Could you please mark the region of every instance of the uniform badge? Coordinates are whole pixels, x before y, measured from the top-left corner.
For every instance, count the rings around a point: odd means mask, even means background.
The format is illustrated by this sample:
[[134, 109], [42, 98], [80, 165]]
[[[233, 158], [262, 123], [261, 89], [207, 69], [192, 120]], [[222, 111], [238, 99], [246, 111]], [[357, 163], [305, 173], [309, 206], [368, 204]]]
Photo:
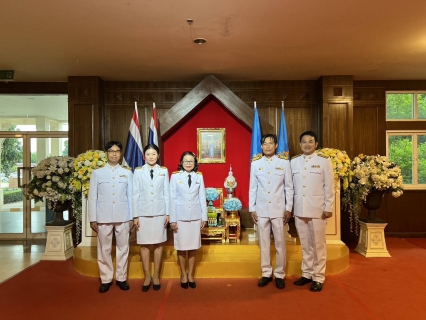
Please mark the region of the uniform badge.
[[284, 170], [284, 168], [282, 167], [277, 167], [274, 169], [279, 170]]
[[319, 170], [320, 166], [321, 165], [312, 165], [311, 168], [318, 168]]
[[121, 175], [118, 177], [123, 178], [127, 178], [127, 175]]

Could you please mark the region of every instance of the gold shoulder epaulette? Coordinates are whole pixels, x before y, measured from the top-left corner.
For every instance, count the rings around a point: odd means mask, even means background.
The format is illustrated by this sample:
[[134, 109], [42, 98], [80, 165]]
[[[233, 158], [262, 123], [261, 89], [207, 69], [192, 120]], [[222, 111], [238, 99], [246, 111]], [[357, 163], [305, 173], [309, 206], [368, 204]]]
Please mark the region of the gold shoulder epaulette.
[[135, 168], [135, 170], [140, 170], [144, 168], [142, 166], [140, 167]]
[[202, 173], [200, 172], [196, 172], [197, 174], [202, 175]]
[[296, 155], [291, 158], [292, 161], [294, 159], [301, 156], [303, 154], [298, 154], [300, 155]]
[[323, 154], [318, 154], [318, 156], [328, 159], [330, 157]]
[[160, 168], [165, 169], [166, 169], [168, 168], [164, 166], [160, 166]]
[[132, 168], [127, 166], [122, 165], [122, 168], [132, 171]]
[[277, 157], [284, 160], [288, 160], [288, 156], [280, 154], [278, 155], [277, 156]]
[[180, 171], [175, 171], [171, 174], [176, 174], [180, 173]]
[[256, 161], [262, 158], [262, 155], [258, 154], [260, 155], [257, 155], [252, 158], [252, 162]]

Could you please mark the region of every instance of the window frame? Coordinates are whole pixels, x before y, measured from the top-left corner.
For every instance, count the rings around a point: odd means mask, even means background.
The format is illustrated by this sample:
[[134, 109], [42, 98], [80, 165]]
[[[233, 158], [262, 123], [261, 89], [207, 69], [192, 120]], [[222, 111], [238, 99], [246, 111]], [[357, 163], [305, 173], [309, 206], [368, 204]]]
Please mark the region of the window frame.
[[412, 175], [414, 184], [403, 184], [403, 190], [426, 190], [426, 184], [418, 184], [418, 163], [419, 161], [417, 151], [417, 147], [413, 147], [418, 145], [418, 136], [421, 135], [421, 136], [426, 135], [426, 130], [386, 130], [386, 156], [390, 159], [389, 152], [389, 136], [412, 136], [412, 146], [413, 144], [412, 153], [412, 164], [413, 162], [412, 170]]
[[[426, 90], [411, 90], [409, 91], [386, 91], [385, 94], [385, 105], [386, 111], [385, 113], [386, 117], [386, 121], [394, 122], [397, 121], [411, 122], [416, 121], [426, 121], [426, 119], [419, 119], [418, 116], [419, 112], [418, 107], [418, 94], [426, 94]], [[388, 119], [387, 114], [388, 116], [387, 109], [387, 95], [390, 94], [413, 94], [414, 96], [414, 106], [413, 118], [411, 119]]]

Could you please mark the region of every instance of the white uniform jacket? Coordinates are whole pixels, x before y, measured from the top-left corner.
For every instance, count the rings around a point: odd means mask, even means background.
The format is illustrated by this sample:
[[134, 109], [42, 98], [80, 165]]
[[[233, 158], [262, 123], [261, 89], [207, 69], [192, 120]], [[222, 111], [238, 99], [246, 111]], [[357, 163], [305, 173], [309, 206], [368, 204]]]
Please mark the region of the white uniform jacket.
[[299, 217], [312, 218], [321, 218], [323, 211], [332, 212], [335, 198], [334, 187], [334, 176], [332, 163], [330, 159], [314, 154], [308, 156], [302, 155], [297, 156], [291, 159], [291, 165], [293, 177], [294, 189], [294, 215]]
[[291, 173], [290, 162], [274, 155], [269, 165], [264, 155], [261, 159], [251, 162], [249, 197], [249, 212], [256, 212], [259, 217], [276, 218], [283, 217], [286, 210], [291, 212], [293, 204], [293, 185]]
[[171, 174], [170, 187], [170, 222], [173, 223], [180, 220], [183, 221], [198, 220], [207, 221], [207, 209], [205, 188], [202, 174], [199, 172], [191, 172], [191, 187], [188, 186], [188, 173], [184, 171], [178, 171]]
[[104, 167], [93, 171], [91, 176], [88, 203], [89, 218], [90, 222], [107, 223], [115, 223], [126, 222], [132, 220], [132, 191], [133, 175], [130, 169], [127, 169], [119, 165], [112, 167], [108, 164]]
[[150, 172], [151, 168], [146, 164], [144, 166], [136, 168], [133, 179], [133, 201], [132, 205], [133, 211], [133, 217], [144, 216], [152, 216], [169, 215], [169, 177], [167, 168], [155, 165], [153, 169], [153, 179], [151, 179]]

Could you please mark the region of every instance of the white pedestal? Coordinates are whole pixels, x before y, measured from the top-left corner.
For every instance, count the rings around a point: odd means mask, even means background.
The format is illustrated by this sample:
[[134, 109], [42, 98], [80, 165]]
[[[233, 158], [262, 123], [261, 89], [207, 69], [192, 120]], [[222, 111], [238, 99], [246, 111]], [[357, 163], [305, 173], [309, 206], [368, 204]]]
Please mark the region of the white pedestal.
[[327, 219], [326, 234], [326, 240], [327, 244], [338, 244], [342, 245], [344, 244], [341, 240], [341, 226], [340, 228], [341, 220], [341, 212], [340, 189], [340, 181], [336, 182], [335, 200], [333, 210], [333, 214], [331, 218]]
[[71, 231], [73, 223], [71, 223], [64, 226], [44, 226], [47, 231], [47, 238], [45, 252], [41, 259], [42, 260], [66, 260], [73, 256], [74, 249], [73, 244]]
[[82, 227], [81, 242], [78, 246], [97, 246], [97, 234], [91, 229], [88, 214], [88, 202], [87, 198], [83, 195], [82, 200]]
[[360, 227], [360, 233], [359, 242], [356, 248], [355, 247], [355, 251], [367, 257], [391, 257], [387, 249], [386, 244], [384, 233], [384, 230], [387, 224], [388, 223], [368, 223], [359, 221]]

